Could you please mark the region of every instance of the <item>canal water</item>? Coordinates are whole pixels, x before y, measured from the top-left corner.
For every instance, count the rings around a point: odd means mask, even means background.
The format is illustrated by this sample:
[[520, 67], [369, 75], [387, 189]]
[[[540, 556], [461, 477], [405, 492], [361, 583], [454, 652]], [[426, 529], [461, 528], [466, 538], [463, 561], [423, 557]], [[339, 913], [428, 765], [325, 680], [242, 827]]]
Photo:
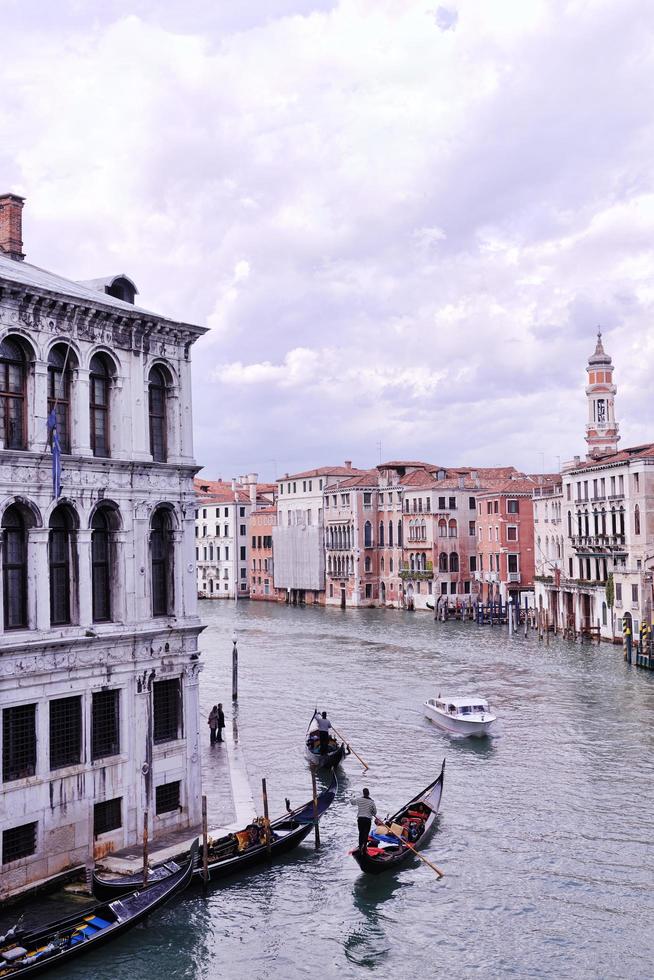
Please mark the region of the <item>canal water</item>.
[[[321, 824], [322, 848], [316, 853], [311, 838], [281, 864], [214, 886], [206, 900], [196, 890], [154, 917], [149, 923], [66, 973], [69, 977], [107, 976], [137, 980], [156, 977], [196, 978], [393, 977], [650, 977], [654, 971], [653, 815], [654, 677], [624, 664], [620, 648], [538, 641], [536, 634], [509, 638], [506, 629], [455, 623], [435, 624], [428, 614], [385, 610], [290, 608], [271, 603], [204, 601], [200, 610], [208, 627], [203, 636], [202, 708], [205, 715], [218, 699], [227, 705], [228, 737], [237, 735], [247, 754], [253, 792], [257, 797], [262, 775], [267, 778], [272, 816], [282, 812], [286, 795], [295, 806], [310, 797], [310, 777], [303, 755], [303, 736], [315, 705], [322, 707], [371, 767], [365, 778], [355, 758], [346, 760], [336, 801]], [[380, 812], [394, 809], [436, 777], [444, 757], [447, 762], [441, 817], [426, 854], [447, 873], [441, 881], [417, 859], [398, 873], [377, 879], [364, 876], [347, 852], [356, 842], [356, 813], [348, 798], [368, 784]], [[423, 700], [440, 692], [478, 692], [488, 697], [502, 721], [497, 737], [486, 740], [453, 740], [422, 717]], [[236, 714], [230, 705], [232, 631], [237, 630], [240, 659], [240, 698]]]

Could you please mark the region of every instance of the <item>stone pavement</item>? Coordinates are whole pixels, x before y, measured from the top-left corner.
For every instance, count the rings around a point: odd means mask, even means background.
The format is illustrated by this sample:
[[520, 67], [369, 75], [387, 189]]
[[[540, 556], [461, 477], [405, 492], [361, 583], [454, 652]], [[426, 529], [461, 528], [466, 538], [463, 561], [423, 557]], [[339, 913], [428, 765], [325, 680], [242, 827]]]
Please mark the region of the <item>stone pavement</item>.
[[[256, 813], [248, 779], [244, 751], [238, 740], [238, 730], [234, 727], [228, 727], [224, 732], [225, 741], [210, 747], [208, 733], [202, 748], [202, 776], [203, 790], [207, 797], [209, 835], [221, 836], [232, 831], [241, 829], [249, 823]], [[174, 858], [188, 851], [193, 840], [201, 834], [201, 825], [161, 834], [149, 844], [149, 858], [151, 864], [157, 864]], [[101, 867], [112, 872], [125, 873], [138, 871], [142, 865], [142, 849], [138, 843], [106, 856], [100, 863]]]

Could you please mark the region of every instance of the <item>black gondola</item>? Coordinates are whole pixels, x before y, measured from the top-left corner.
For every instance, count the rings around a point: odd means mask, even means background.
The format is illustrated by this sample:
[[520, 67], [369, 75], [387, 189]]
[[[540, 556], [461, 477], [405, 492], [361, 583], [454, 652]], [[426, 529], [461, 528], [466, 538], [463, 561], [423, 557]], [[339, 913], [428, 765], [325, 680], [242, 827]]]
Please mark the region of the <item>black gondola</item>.
[[[443, 762], [441, 771], [437, 779], [385, 821], [388, 826], [394, 824], [402, 826], [404, 821], [405, 830], [414, 849], [420, 849], [425, 842], [435, 823], [441, 800], [444, 779], [445, 761]], [[379, 834], [373, 830], [364, 849], [356, 848], [350, 852], [363, 871], [372, 874], [378, 874], [395, 868], [412, 856], [412, 849], [401, 842], [399, 838], [391, 834]]]
[[143, 920], [175, 895], [182, 892], [190, 883], [197, 858], [198, 844], [197, 839], [191, 849], [188, 860], [184, 867], [151, 887], [93, 907], [85, 912], [79, 912], [36, 930], [11, 930], [11, 939], [7, 941], [8, 936], [0, 937], [0, 978], [26, 977], [65, 964], [121, 935]]
[[336, 768], [348, 753], [348, 747], [341, 742], [330, 732], [327, 752], [320, 753], [320, 739], [315, 720], [317, 716], [317, 711], [315, 711], [308, 728], [305, 739], [305, 756], [310, 765], [321, 768]]
[[[230, 834], [210, 842], [208, 854], [208, 872], [210, 881], [216, 881], [228, 875], [248, 869], [253, 866], [276, 858], [295, 849], [312, 831], [314, 816], [313, 800], [303, 806], [287, 813], [270, 822], [272, 837], [269, 848], [263, 834], [261, 825], [252, 824], [238, 834]], [[120, 895], [142, 885], [142, 873], [110, 879], [93, 873], [93, 894], [100, 899]], [[331, 785], [317, 796], [317, 813], [318, 819], [333, 802], [338, 786], [336, 775], [332, 774]], [[170, 864], [153, 869], [152, 876], [161, 880], [166, 878], [170, 872], [165, 870]], [[251, 828], [256, 828], [257, 841], [247, 844], [245, 836], [253, 832]], [[197, 866], [195, 874], [198, 879], [202, 877], [202, 866]]]

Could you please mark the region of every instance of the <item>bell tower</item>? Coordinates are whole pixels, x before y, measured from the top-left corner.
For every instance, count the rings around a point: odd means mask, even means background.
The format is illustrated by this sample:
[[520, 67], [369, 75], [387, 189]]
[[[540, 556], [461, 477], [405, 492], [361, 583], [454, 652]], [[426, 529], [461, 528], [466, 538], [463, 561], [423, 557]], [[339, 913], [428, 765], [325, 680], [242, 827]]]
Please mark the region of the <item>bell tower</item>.
[[613, 381], [613, 365], [610, 356], [604, 351], [601, 333], [598, 329], [597, 343], [594, 353], [590, 356], [587, 367], [588, 381], [586, 392], [588, 403], [588, 420], [586, 425], [587, 459], [591, 460], [609, 454], [617, 452], [619, 438], [617, 421], [615, 421], [614, 400], [617, 389]]

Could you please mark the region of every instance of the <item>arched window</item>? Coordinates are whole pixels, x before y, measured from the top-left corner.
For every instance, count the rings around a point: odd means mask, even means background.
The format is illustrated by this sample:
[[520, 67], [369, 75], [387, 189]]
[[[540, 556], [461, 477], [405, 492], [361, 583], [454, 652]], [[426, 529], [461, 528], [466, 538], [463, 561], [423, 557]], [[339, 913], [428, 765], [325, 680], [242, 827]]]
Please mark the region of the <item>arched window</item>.
[[401, 520], [398, 520], [397, 525], [397, 546], [402, 548], [403, 543], [402, 524]]
[[640, 514], [639, 505], [636, 503], [634, 511], [634, 531], [635, 535], [640, 535], [641, 531], [640, 526]]
[[457, 523], [455, 519], [451, 519], [449, 523], [449, 537], [457, 537]]
[[599, 532], [599, 515], [597, 510], [593, 510], [593, 517], [594, 535], [598, 536]]
[[442, 518], [438, 523], [438, 531], [439, 537], [447, 537], [447, 524], [446, 520]]
[[606, 602], [602, 602], [602, 621], [603, 625], [607, 626], [607, 606]]
[[601, 533], [602, 535], [606, 535], [606, 513], [604, 509], [602, 509], [601, 514]]
[[388, 546], [393, 548], [393, 524], [392, 520], [389, 520], [388, 525]]
[[91, 359], [90, 366], [90, 435], [92, 452], [95, 457], [110, 457], [109, 421], [111, 370], [107, 357], [102, 354], [97, 354]]
[[378, 543], [380, 547], [384, 547], [384, 522], [380, 520], [379, 525], [379, 532]]
[[584, 511], [584, 528], [585, 528], [584, 532], [587, 537], [590, 535], [589, 522], [589, 516], [588, 511]]
[[163, 371], [158, 365], [150, 370], [148, 390], [150, 450], [154, 461], [163, 462], [167, 461], [167, 382]]
[[49, 524], [50, 618], [52, 626], [72, 624], [73, 620], [72, 602], [74, 594], [72, 583], [72, 554], [74, 525], [69, 508], [60, 505], [52, 513]]
[[620, 507], [619, 514], [619, 534], [624, 537], [625, 532], [624, 509], [623, 507]]
[[94, 622], [110, 622], [112, 617], [111, 600], [111, 554], [110, 525], [108, 516], [102, 508], [97, 510], [92, 519], [91, 552], [92, 580], [92, 617]]
[[389, 572], [392, 573], [394, 572], [394, 562], [392, 556], [389, 560]]
[[366, 521], [364, 527], [364, 547], [372, 547], [372, 526], [370, 521]]
[[50, 351], [48, 359], [48, 412], [55, 410], [57, 431], [61, 452], [67, 454], [71, 453], [71, 385], [73, 361], [73, 356], [69, 348], [63, 344], [56, 344]]
[[423, 552], [421, 555], [421, 567], [423, 571], [426, 571], [427, 563], [426, 553]]
[[442, 551], [439, 555], [439, 572], [448, 572], [448, 554]]
[[151, 559], [152, 603], [152, 613], [153, 617], [170, 615], [173, 611], [174, 594], [173, 589], [173, 572], [172, 531], [170, 515], [165, 508], [160, 507], [154, 512], [151, 522], [150, 543]]
[[21, 343], [14, 338], [9, 337], [4, 339], [0, 345], [0, 397], [1, 401], [0, 418], [0, 438], [3, 449], [26, 449], [26, 357]]
[[573, 532], [572, 531], [572, 514], [569, 510], [567, 514], [568, 533], [568, 537], [572, 537]]
[[459, 558], [457, 552], [452, 552], [450, 555], [449, 562], [450, 572], [455, 573], [459, 571]]
[[372, 567], [372, 563], [371, 559], [368, 555], [365, 559], [365, 570], [366, 572], [370, 572]]
[[12, 505], [6, 510], [2, 521], [3, 547], [3, 590], [4, 612], [4, 630], [10, 630], [28, 627], [27, 594], [27, 528], [19, 508]]
[[381, 574], [384, 574], [385, 570], [385, 561], [383, 555], [380, 560], [380, 568]]

